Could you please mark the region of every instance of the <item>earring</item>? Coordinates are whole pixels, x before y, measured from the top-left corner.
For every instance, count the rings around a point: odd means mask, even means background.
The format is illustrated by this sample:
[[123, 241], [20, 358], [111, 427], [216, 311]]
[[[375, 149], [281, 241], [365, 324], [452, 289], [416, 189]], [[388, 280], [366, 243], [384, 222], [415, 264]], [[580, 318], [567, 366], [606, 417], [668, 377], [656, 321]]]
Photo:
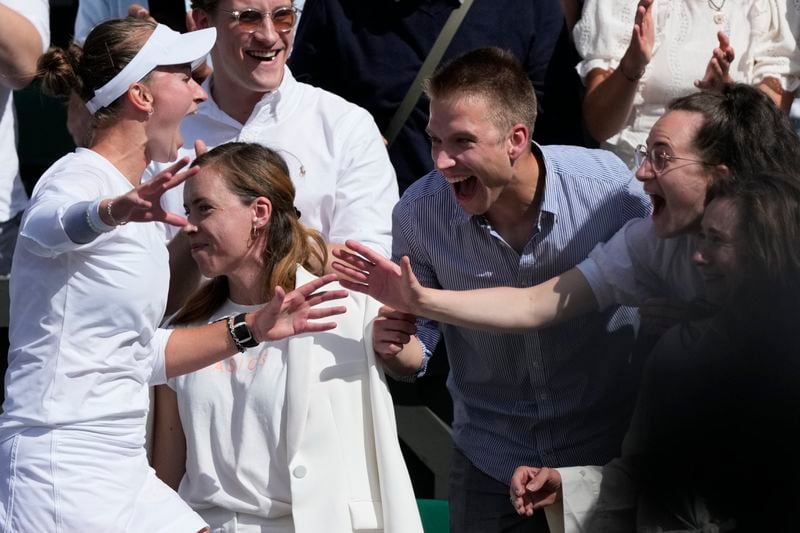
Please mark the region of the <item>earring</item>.
[[148, 115], [151, 116], [154, 114], [154, 109], [152, 106], [148, 111]]
[[259, 231], [255, 224], [254, 223], [251, 227], [251, 237], [252, 241], [253, 241], [257, 240], [259, 232]]

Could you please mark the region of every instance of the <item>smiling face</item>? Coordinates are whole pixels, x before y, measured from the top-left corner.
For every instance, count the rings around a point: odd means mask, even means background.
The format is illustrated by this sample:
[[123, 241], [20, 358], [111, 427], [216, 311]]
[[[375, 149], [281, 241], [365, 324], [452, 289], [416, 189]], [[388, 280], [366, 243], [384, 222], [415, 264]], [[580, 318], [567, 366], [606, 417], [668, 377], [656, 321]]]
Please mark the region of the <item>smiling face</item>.
[[207, 99], [207, 93], [191, 78], [191, 67], [188, 65], [157, 67], [143, 83], [149, 90], [152, 96], [152, 113], [146, 123], [148, 156], [156, 162], [169, 162], [177, 159], [177, 151], [183, 144], [183, 139], [180, 133], [180, 124], [184, 117], [195, 112], [198, 104]]
[[284, 67], [290, 51], [294, 30], [284, 33], [277, 32], [271, 18], [267, 17], [256, 31], [249, 33], [240, 27], [228, 12], [233, 11], [242, 11], [248, 8], [271, 13], [281, 7], [292, 7], [292, 0], [221, 0], [213, 13], [200, 12], [196, 17], [200, 27], [214, 26], [217, 30], [217, 41], [211, 53], [214, 67], [214, 84], [228, 92], [235, 91], [238, 96], [247, 93], [262, 94], [276, 90], [283, 79]]
[[[677, 159], [668, 161], [663, 171], [655, 172], [650, 161], [645, 161], [636, 171], [636, 177], [644, 183], [644, 190], [651, 198], [653, 205], [653, 220], [657, 234], [663, 238], [672, 237], [694, 231], [698, 228], [704, 211], [707, 192], [715, 177], [714, 168], [695, 161]], [[693, 141], [699, 128], [703, 122], [703, 117], [698, 113], [683, 111], [672, 111], [663, 115], [651, 129], [647, 142], [648, 150], [655, 148], [666, 155], [695, 160], [701, 160], [702, 156], [694, 149]]]
[[431, 141], [431, 154], [435, 168], [440, 171], [451, 185], [459, 205], [470, 215], [486, 215], [514, 181], [514, 171], [509, 153], [513, 147], [509, 135], [499, 129], [490, 118], [490, 106], [486, 99], [477, 96], [444, 99], [432, 98], [430, 105], [430, 115], [427, 131]]
[[739, 249], [740, 243], [739, 234], [740, 214], [737, 206], [732, 199], [723, 197], [711, 201], [705, 210], [700, 229], [695, 238], [695, 251], [692, 259], [702, 272], [705, 282], [708, 300], [713, 303], [724, 303], [727, 296], [731, 294], [743, 266]]
[[261, 264], [259, 251], [262, 247], [254, 245], [251, 236], [251, 231], [258, 218], [255, 205], [257, 200], [247, 203], [228, 188], [226, 181], [213, 166], [201, 168], [199, 173], [186, 182], [184, 189], [184, 204], [189, 224], [184, 229], [189, 239], [192, 255], [203, 275], [210, 278], [222, 275], [240, 277], [249, 272], [259, 271]]

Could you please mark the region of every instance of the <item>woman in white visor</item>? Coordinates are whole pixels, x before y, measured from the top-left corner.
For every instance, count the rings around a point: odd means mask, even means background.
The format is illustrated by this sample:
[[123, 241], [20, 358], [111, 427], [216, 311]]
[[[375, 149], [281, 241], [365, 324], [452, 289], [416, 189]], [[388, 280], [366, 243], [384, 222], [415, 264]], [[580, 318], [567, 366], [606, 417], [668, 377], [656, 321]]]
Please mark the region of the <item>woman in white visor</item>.
[[302, 332], [331, 329], [334, 324], [315, 320], [343, 312], [342, 307], [316, 308], [316, 304], [341, 297], [343, 291], [314, 292], [332, 279], [323, 277], [288, 294], [278, 288], [270, 303], [244, 316], [241, 324], [224, 321], [202, 327], [171, 332], [159, 329], [169, 286], [169, 256], [165, 243], [164, 224], [185, 225], [187, 220], [160, 208], [160, 195], [197, 171], [177, 172], [189, 162], [183, 159], [145, 184], [139, 178], [150, 161], [173, 161], [182, 142], [178, 125], [208, 96], [191, 78], [192, 65], [205, 56], [215, 41], [214, 29], [184, 34], [144, 21], [125, 19], [100, 24], [87, 38], [84, 48], [52, 49], [40, 60], [42, 87], [56, 94], [78, 93], [92, 114], [92, 143], [57, 161], [39, 180], [23, 220], [12, 271], [9, 365], [5, 380], [5, 401], [0, 419], [0, 529], [4, 532], [115, 532], [131, 531], [196, 532], [205, 528], [204, 522], [152, 473], [143, 448], [149, 385], [205, 366], [235, 353], [242, 344], [271, 341]]

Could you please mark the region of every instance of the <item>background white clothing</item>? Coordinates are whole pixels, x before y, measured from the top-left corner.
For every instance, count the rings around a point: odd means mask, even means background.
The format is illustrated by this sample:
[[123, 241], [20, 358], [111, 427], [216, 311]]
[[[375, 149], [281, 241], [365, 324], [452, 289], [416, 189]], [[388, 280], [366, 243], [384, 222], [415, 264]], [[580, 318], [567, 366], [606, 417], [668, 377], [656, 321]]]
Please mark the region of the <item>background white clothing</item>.
[[[730, 74], [735, 81], [754, 85], [769, 77], [776, 78], [785, 90], [794, 91], [800, 83], [800, 57], [795, 34], [799, 8], [794, 1], [787, 8], [787, 0], [721, 0], [715, 3], [722, 8], [717, 12], [707, 0], [659, 0], [653, 3], [653, 19], [655, 31], [655, 42], [652, 59], [638, 85], [632, 110], [624, 129], [603, 143], [602, 147], [611, 150], [629, 165], [633, 166], [633, 149], [639, 144], [644, 144], [651, 127], [664, 112], [666, 104], [672, 99], [695, 92], [694, 80], [702, 79], [713, 50], [718, 46], [717, 31], [723, 31], [728, 34], [736, 56], [731, 65]], [[582, 16], [573, 31], [576, 48], [583, 59], [576, 67], [583, 81], [593, 69], [616, 69], [630, 42], [638, 2], [627, 0], [585, 0]]]
[[[218, 108], [211, 95], [213, 76], [202, 85], [209, 95], [209, 99], [199, 105], [198, 112], [185, 118], [180, 129], [185, 143], [177, 155], [195, 158], [194, 141], [201, 138], [210, 149], [221, 144], [233, 141], [258, 143], [277, 151], [287, 163], [296, 192], [295, 206], [301, 211], [300, 221], [305, 225], [319, 231], [327, 242], [342, 243], [347, 239], [358, 240], [388, 257], [391, 249], [391, 211], [398, 199], [396, 177], [381, 136], [373, 119], [365, 110], [331, 93], [296, 81], [287, 67], [280, 87], [261, 98], [244, 126]], [[183, 213], [183, 187], [179, 186], [165, 193], [162, 203], [168, 211]], [[168, 165], [153, 162], [148, 169], [149, 176], [165, 169]]]
[[[19, 162], [17, 152], [17, 134], [16, 119], [11, 88], [5, 85], [0, 76], [0, 162], [0, 222], [6, 221], [12, 218], [26, 207], [28, 199], [19, 172]], [[0, 0], [0, 3], [14, 10], [29, 20], [39, 33], [42, 43], [42, 52], [46, 51], [50, 41], [49, 18], [49, 3], [45, 0]]]
[[[75, 41], [82, 44], [88, 35], [95, 26], [103, 21], [115, 18], [122, 18], [127, 16], [129, 7], [133, 4], [137, 4], [149, 10], [149, 5], [147, 0], [80, 0], [75, 22], [74, 37]], [[185, 0], [186, 10], [190, 10], [191, 0]]]

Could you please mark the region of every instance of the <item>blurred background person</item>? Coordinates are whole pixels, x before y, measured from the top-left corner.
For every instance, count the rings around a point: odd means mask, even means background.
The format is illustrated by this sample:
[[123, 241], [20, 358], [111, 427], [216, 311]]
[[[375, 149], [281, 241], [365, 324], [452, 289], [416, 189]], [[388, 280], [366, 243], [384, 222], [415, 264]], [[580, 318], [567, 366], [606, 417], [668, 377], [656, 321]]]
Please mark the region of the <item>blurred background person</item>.
[[656, 120], [663, 114], [666, 104], [673, 99], [693, 92], [698, 88], [719, 88], [722, 83], [733, 81], [754, 85], [769, 95], [781, 109], [788, 112], [800, 79], [800, 53], [797, 48], [798, 8], [795, 3], [784, 0], [711, 0], [699, 2], [687, 0], [640, 0], [638, 4], [625, 0], [586, 0], [581, 17], [574, 30], [574, 41], [582, 59], [577, 68], [586, 88], [583, 106], [587, 129], [593, 137], [632, 166], [634, 147], [643, 143]]

